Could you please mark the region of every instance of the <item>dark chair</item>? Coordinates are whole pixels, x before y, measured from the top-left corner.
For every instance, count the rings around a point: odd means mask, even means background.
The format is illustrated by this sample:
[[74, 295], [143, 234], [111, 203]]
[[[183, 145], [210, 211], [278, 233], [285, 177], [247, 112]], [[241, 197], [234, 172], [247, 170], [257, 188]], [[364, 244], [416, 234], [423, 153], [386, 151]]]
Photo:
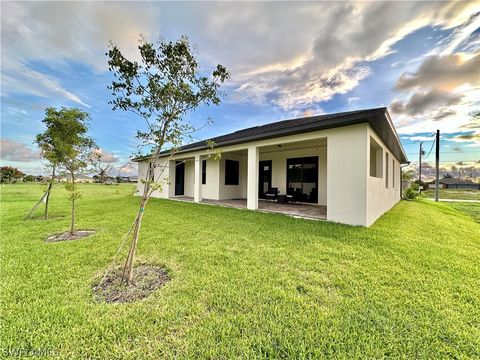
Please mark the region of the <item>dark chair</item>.
[[274, 187], [271, 187], [265, 194], [265, 200], [269, 200], [276, 201], [278, 197], [278, 192], [279, 194], [278, 188]]
[[295, 204], [298, 200], [297, 190], [292, 187], [288, 188], [285, 202]]

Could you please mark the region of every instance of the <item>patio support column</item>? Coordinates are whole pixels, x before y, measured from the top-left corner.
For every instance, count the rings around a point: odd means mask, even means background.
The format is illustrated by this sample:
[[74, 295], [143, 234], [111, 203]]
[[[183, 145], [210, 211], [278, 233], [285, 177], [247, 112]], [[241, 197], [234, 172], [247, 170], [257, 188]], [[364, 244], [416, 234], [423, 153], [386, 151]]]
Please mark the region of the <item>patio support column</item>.
[[258, 168], [259, 148], [255, 146], [248, 146], [248, 156], [247, 179], [247, 209], [254, 210], [258, 209]]
[[200, 202], [202, 199], [202, 160], [200, 156], [201, 155], [195, 155], [194, 174], [194, 202]]

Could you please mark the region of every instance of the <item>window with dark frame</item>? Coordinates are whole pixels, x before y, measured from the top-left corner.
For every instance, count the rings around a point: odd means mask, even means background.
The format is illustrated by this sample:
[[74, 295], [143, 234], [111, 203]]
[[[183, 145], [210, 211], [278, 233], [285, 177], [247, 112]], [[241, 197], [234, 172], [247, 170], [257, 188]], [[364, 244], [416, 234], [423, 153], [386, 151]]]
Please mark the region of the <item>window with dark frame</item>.
[[389, 155], [390, 154], [386, 153], [385, 168], [386, 166], [385, 173], [385, 188], [389, 189]]
[[226, 159], [225, 162], [225, 185], [239, 185], [239, 161]]
[[202, 184], [205, 185], [206, 183], [206, 170], [207, 162], [206, 160], [202, 160]]
[[287, 194], [295, 198], [296, 201], [314, 203], [318, 203], [318, 157], [305, 157], [301, 158], [287, 158]]
[[370, 165], [370, 176], [372, 177], [383, 178], [383, 150], [381, 146], [370, 136]]
[[392, 183], [393, 181], [392, 187], [396, 189], [396, 176], [395, 165], [395, 161], [396, 160], [392, 159]]

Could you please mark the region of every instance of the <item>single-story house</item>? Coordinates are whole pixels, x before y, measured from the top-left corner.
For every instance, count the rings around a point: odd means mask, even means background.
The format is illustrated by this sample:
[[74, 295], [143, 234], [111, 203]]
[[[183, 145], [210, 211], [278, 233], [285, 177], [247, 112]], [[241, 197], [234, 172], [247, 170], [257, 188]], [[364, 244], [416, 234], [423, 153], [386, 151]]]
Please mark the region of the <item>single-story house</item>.
[[[408, 161], [387, 109], [379, 108], [291, 119], [245, 129], [210, 139], [222, 153], [220, 160], [212, 156], [212, 150], [207, 141], [201, 141], [183, 146], [172, 155], [169, 151], [163, 152], [156, 168], [156, 177], [163, 171], [162, 178], [167, 180], [161, 190], [154, 193], [155, 197], [176, 199], [246, 208], [248, 209], [288, 213], [292, 215], [319, 218], [346, 224], [369, 226], [400, 200], [401, 184], [400, 166]], [[145, 178], [150, 161], [148, 157], [134, 159], [138, 163], [139, 179]], [[264, 200], [275, 192], [276, 202]], [[144, 186], [139, 180], [138, 187], [141, 194]]]
[[[471, 180], [465, 179], [466, 180], [461, 179], [451, 178], [442, 178], [444, 179], [439, 179], [439, 188], [446, 189], [465, 189], [480, 190], [480, 185], [479, 183], [475, 183]], [[435, 181], [433, 181], [428, 183], [428, 188], [433, 189], [435, 189]]]
[[[76, 174], [75, 178], [76, 182], [81, 183], [93, 183], [94, 181], [94, 179], [93, 178], [86, 175], [80, 174]], [[67, 182], [71, 180], [70, 175], [67, 174], [62, 176], [57, 177], [57, 180], [61, 182]]]
[[138, 176], [130, 176], [125, 178], [126, 180], [126, 182], [132, 182], [137, 183], [138, 181]]

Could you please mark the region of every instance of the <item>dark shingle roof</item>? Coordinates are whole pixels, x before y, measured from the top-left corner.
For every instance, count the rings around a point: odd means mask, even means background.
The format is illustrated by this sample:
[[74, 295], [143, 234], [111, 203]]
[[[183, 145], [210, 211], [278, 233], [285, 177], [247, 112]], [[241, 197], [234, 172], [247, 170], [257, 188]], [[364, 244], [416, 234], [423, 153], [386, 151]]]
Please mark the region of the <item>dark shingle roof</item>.
[[[408, 162], [407, 158], [386, 108], [378, 108], [345, 112], [328, 114], [285, 120], [271, 123], [264, 125], [252, 127], [209, 139], [214, 142], [217, 147], [225, 146], [283, 136], [322, 130], [363, 123], [369, 123], [393, 154], [403, 163]], [[205, 140], [183, 146], [177, 150], [177, 153], [187, 152], [204, 149], [208, 147]], [[133, 161], [140, 161], [146, 158], [138, 158]]]
[[439, 180], [439, 183], [444, 184], [450, 185], [451, 184], [474, 184], [474, 182], [470, 180], [465, 180], [453, 178], [444, 178]]

